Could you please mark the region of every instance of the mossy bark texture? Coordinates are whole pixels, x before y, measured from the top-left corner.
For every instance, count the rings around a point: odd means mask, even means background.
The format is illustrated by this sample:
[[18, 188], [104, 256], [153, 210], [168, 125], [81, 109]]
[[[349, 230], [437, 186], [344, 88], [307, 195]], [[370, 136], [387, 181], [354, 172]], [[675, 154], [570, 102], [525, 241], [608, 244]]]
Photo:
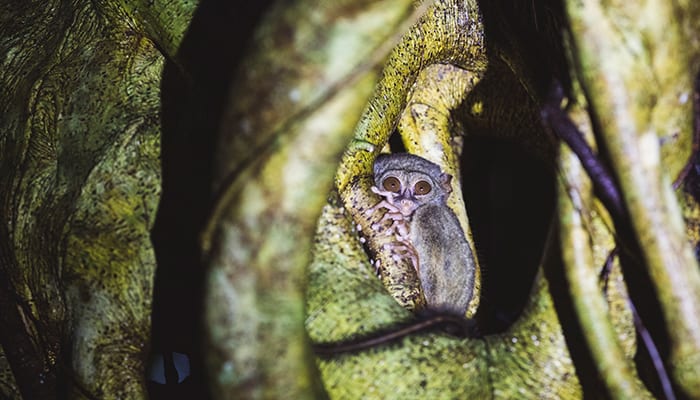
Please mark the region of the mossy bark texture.
[[[646, 398], [659, 392], [638, 378], [629, 274], [643, 274], [651, 284], [669, 345], [665, 361], [676, 390], [690, 398], [700, 398], [700, 274], [694, 252], [700, 233], [697, 203], [688, 185], [673, 185], [686, 175], [697, 144], [693, 120], [700, 45], [700, 5], [693, 1], [537, 1], [513, 8], [508, 1], [442, 0], [415, 5], [413, 1], [301, 1], [272, 3], [250, 39], [247, 53], [229, 73], [232, 83], [218, 130], [198, 133], [216, 143], [212, 151], [211, 208], [200, 237], [204, 283], [202, 347], [208, 391], [214, 398], [573, 398], [603, 395], [613, 398]], [[163, 69], [168, 62], [191, 88], [199, 85], [194, 61], [181, 49], [199, 4], [188, 1], [32, 1], [18, 7], [9, 0], [0, 0], [0, 379], [0, 396], [10, 398], [146, 398], [144, 367], [150, 346], [150, 325], [156, 257], [150, 236], [162, 191]], [[521, 315], [505, 331], [475, 338], [459, 338], [441, 331], [422, 331], [386, 345], [347, 354], [314, 356], [311, 344], [341, 343], [392, 329], [411, 320], [426, 304], [412, 265], [382, 252], [385, 239], [371, 230], [373, 222], [363, 212], [378, 201], [370, 190], [372, 162], [397, 133], [405, 149], [433, 161], [456, 178], [450, 203], [477, 255], [460, 184], [463, 146], [472, 137], [490, 137], [515, 143], [550, 166], [555, 175], [557, 204], [532, 288]], [[604, 207], [575, 154], [539, 120], [551, 81], [558, 80], [566, 87], [560, 111], [571, 119], [618, 184], [625, 214], [622, 219]], [[637, 254], [612, 257], [616, 248], [637, 249]], [[468, 318], [479, 314], [478, 294], [467, 311]], [[590, 367], [571, 348], [577, 339]], [[474, 293], [480, 294], [480, 271]], [[608, 265], [603, 283], [599, 271]]]

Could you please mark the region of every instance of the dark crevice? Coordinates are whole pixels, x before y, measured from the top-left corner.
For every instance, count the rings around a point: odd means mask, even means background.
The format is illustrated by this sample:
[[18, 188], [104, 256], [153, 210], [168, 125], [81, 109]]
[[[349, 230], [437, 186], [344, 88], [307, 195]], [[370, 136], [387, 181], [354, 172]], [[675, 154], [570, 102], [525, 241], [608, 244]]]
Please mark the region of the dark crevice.
[[479, 321], [480, 331], [485, 334], [500, 332], [509, 327], [520, 314], [528, 299], [537, 269], [540, 263], [554, 207], [554, 182], [552, 170], [543, 162], [528, 155], [519, 146], [502, 140], [482, 138], [476, 138], [465, 141], [462, 165], [462, 180], [465, 203], [475, 241], [478, 257], [482, 267], [483, 290]]
[[389, 142], [389, 147], [391, 151], [391, 153], [402, 153], [406, 152], [406, 150], [401, 137], [398, 131], [396, 130], [390, 135]]

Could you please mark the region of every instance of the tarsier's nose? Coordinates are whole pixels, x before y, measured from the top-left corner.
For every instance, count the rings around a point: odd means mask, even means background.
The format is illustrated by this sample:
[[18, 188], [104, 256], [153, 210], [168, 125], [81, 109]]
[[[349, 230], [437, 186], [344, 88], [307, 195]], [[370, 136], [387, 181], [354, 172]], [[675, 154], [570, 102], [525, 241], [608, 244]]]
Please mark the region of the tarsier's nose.
[[414, 211], [415, 205], [414, 201], [408, 198], [402, 198], [399, 202], [399, 208], [401, 213], [405, 216], [411, 215], [413, 211]]

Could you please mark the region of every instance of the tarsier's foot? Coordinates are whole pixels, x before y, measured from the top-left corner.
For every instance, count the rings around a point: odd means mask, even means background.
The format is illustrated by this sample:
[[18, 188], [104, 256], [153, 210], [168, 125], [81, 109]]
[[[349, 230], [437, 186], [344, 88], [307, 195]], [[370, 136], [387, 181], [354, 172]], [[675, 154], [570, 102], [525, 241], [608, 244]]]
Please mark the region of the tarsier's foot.
[[384, 249], [391, 252], [392, 259], [398, 262], [407, 258], [409, 258], [413, 267], [418, 274], [419, 270], [419, 261], [418, 254], [414, 247], [408, 242], [400, 241], [396, 241], [383, 245]]

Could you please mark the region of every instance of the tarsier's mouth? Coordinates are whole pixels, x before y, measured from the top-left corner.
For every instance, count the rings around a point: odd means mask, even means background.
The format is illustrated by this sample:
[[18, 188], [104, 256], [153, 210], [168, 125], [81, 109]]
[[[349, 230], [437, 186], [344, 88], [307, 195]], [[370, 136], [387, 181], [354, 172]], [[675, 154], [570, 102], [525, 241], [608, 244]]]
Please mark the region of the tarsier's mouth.
[[414, 212], [417, 207], [417, 205], [413, 200], [407, 199], [403, 199], [398, 202], [398, 204], [399, 212], [404, 216], [408, 217], [409, 216]]

